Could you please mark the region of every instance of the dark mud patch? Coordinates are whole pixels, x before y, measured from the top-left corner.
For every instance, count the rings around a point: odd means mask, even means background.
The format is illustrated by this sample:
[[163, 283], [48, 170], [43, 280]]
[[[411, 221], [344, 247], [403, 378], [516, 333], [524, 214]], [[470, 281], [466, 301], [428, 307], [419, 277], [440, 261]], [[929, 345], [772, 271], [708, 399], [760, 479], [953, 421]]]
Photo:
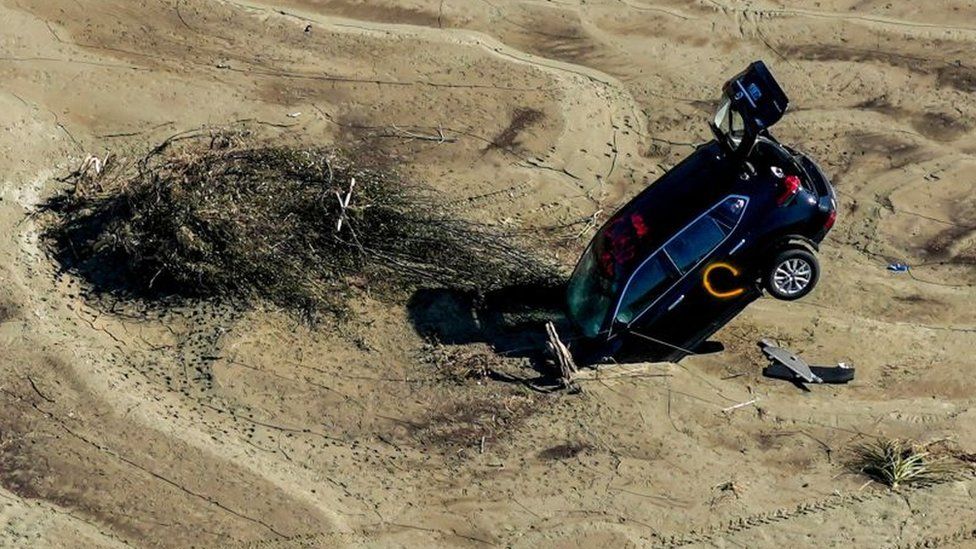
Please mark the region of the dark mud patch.
[[443, 404], [434, 409], [426, 419], [413, 427], [412, 437], [425, 446], [432, 446], [453, 454], [462, 451], [479, 453], [491, 445], [501, 442], [515, 432], [531, 417], [537, 413], [541, 398], [520, 391], [516, 392], [496, 392], [466, 395], [446, 400]]
[[896, 110], [893, 106], [887, 99], [886, 95], [881, 95], [858, 103], [854, 105], [854, 109], [870, 110], [880, 112], [887, 114], [892, 114]]
[[90, 495], [99, 490], [96, 485], [108, 488], [96, 478], [112, 474], [100, 464], [87, 458], [83, 448], [78, 447], [64, 429], [57, 428], [40, 409], [31, 404], [30, 389], [25, 385], [17, 390], [24, 398], [19, 398], [6, 390], [2, 396], [4, 412], [0, 425], [0, 486], [24, 499], [45, 501], [60, 508], [77, 512], [128, 538], [145, 539], [135, 522], [125, 513], [113, 513], [94, 503]]
[[944, 229], [926, 241], [922, 248], [928, 258], [943, 260], [947, 263], [966, 265], [976, 265], [976, 226], [967, 226], [959, 225]]
[[972, 124], [953, 115], [943, 112], [927, 112], [914, 115], [911, 119], [912, 126], [920, 133], [932, 139], [939, 141], [953, 141], [967, 133], [973, 128]]
[[943, 306], [946, 304], [940, 300], [916, 294], [909, 294], [911, 295], [897, 296], [891, 296], [896, 301], [912, 305], [924, 305]]
[[0, 300], [0, 324], [7, 322], [16, 318], [20, 314], [20, 309], [18, 305], [10, 301]]
[[612, 74], [633, 69], [624, 64], [615, 51], [605, 45], [586, 30], [579, 14], [572, 11], [547, 7], [524, 8], [519, 15], [502, 17], [513, 32], [506, 34], [503, 40], [522, 50], [546, 58], [598, 69]]
[[518, 107], [513, 113], [509, 125], [501, 132], [492, 139], [486, 150], [498, 149], [507, 150], [515, 146], [521, 133], [528, 128], [542, 121], [545, 117], [543, 112], [537, 109], [525, 107]]
[[887, 169], [899, 169], [911, 164], [919, 163], [929, 158], [931, 154], [919, 144], [884, 133], [865, 133], [852, 134], [849, 139], [849, 145], [843, 153], [847, 157], [869, 155], [886, 159], [888, 163]]
[[544, 35], [534, 38], [531, 43], [532, 47], [532, 52], [543, 57], [560, 60], [570, 63], [599, 68], [599, 64], [593, 62], [601, 57], [600, 55], [601, 45], [584, 34], [580, 33], [579, 35]]
[[952, 64], [942, 68], [937, 71], [937, 84], [941, 87], [950, 87], [968, 93], [976, 93], [976, 68], [964, 66], [960, 64]]
[[810, 61], [837, 61], [862, 63], [867, 62], [873, 62], [910, 70], [917, 72], [923, 71], [926, 65], [934, 62], [930, 59], [888, 51], [829, 44], [784, 44], [777, 47], [780, 53], [787, 57], [799, 60]]
[[884, 114], [898, 120], [906, 120], [917, 131], [924, 136], [937, 141], [946, 142], [954, 141], [969, 132], [973, 127], [972, 121], [961, 116], [943, 111], [934, 111], [918, 112], [893, 105], [882, 95], [855, 105], [857, 109], [873, 111]]
[[575, 441], [556, 445], [539, 452], [538, 456], [540, 459], [552, 461], [564, 460], [573, 458], [592, 449], [592, 446], [585, 442]]
[[629, 12], [625, 20], [610, 16], [607, 21], [602, 21], [598, 18], [593, 21], [600, 30], [608, 31], [616, 35], [621, 36], [656, 39], [654, 40], [666, 39], [668, 43], [694, 48], [703, 48], [712, 45], [721, 52], [728, 53], [741, 46], [740, 42], [713, 34], [705, 35], [701, 34], [699, 29], [690, 26], [674, 25], [671, 19], [663, 19], [657, 14]]
[[[337, 87], [334, 82], [308, 80], [300, 78], [293, 74], [295, 77], [267, 78], [259, 80], [254, 84], [258, 98], [265, 102], [301, 110], [311, 102], [317, 102], [321, 104], [340, 104], [351, 101], [357, 94], [371, 84], [364, 82], [350, 82], [341, 87]], [[315, 114], [306, 112], [302, 114], [301, 119]], [[283, 124], [297, 123], [290, 121]]]
[[[0, 473], [0, 485], [23, 498], [48, 502], [78, 518], [99, 524], [137, 545], [154, 545], [158, 539], [167, 539], [167, 545], [182, 547], [237, 543], [255, 535], [277, 534], [276, 526], [286, 530], [323, 519], [315, 510], [259, 476], [204, 449], [194, 447], [134, 420], [128, 424], [123, 416], [114, 415], [108, 402], [73, 382], [58, 392], [50, 375], [42, 378], [35, 369], [36, 386], [26, 379], [0, 387]], [[31, 364], [44, 369], [59, 367], [58, 359], [40, 356]]]
[[[813, 44], [785, 44], [778, 47], [781, 54], [792, 59], [808, 61], [837, 61], [857, 63], [878, 63], [906, 70], [916, 74], [935, 75], [938, 87], [951, 88], [967, 93], [976, 92], [976, 68], [963, 65], [958, 62], [952, 62], [883, 50], [835, 45]], [[944, 51], [955, 46], [951, 43], [944, 41], [932, 41], [929, 51]]]

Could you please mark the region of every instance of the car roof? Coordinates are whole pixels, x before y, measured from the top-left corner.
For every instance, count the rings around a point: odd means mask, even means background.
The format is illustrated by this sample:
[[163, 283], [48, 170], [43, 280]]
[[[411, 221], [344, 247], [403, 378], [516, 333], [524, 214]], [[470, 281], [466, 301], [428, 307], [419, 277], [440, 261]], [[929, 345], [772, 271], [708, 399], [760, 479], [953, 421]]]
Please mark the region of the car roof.
[[[612, 216], [597, 233], [595, 241], [614, 233], [620, 225], [633, 226], [634, 222], [640, 224], [641, 237], [634, 242], [635, 261], [626, 266], [631, 272], [643, 257], [659, 248], [690, 221], [712, 206], [723, 197], [733, 192], [736, 177], [717, 142], [712, 141], [698, 149], [684, 160], [642, 191]], [[617, 273], [627, 277], [630, 273]]]

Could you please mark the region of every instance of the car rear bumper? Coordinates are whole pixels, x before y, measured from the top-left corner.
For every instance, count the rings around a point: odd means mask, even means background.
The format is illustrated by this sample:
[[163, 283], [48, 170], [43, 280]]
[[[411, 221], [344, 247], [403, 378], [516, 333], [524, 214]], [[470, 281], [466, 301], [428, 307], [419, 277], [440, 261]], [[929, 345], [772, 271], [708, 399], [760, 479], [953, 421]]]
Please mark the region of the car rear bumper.
[[816, 243], [820, 243], [829, 231], [833, 223], [833, 218], [836, 214], [837, 206], [835, 189], [818, 164], [805, 154], [797, 152], [795, 155], [804, 171], [810, 184], [817, 194], [817, 208], [822, 213], [825, 224], [811, 239]]
[[822, 203], [827, 198], [829, 203], [835, 203], [836, 200], [835, 191], [830, 181], [816, 162], [803, 153], [797, 153], [796, 157], [800, 162], [801, 166], [806, 173], [807, 179], [811, 184]]

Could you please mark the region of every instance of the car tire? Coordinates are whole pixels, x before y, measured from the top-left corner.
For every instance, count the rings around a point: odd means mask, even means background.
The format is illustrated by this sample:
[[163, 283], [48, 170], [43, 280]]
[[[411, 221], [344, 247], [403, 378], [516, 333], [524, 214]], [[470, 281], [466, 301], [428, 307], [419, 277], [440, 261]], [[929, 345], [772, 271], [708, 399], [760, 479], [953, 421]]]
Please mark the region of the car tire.
[[816, 285], [819, 279], [820, 270], [819, 263], [814, 254], [804, 248], [791, 248], [778, 253], [765, 272], [763, 278], [763, 285], [770, 295], [777, 299], [789, 301], [800, 299], [810, 293]]

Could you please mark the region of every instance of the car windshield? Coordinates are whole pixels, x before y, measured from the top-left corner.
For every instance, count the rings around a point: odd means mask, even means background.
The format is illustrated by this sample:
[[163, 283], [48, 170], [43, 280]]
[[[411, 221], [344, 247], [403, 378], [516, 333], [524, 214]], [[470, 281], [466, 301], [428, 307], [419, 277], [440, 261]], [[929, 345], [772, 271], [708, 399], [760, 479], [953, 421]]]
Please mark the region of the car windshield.
[[595, 336], [602, 331], [619, 297], [619, 291], [627, 281], [632, 271], [644, 258], [646, 238], [650, 232], [642, 213], [635, 211], [625, 211], [612, 218], [599, 232], [585, 253], [572, 277], [568, 290], [568, 302], [570, 315], [588, 337]]
[[584, 255], [571, 280], [567, 291], [569, 309], [576, 322], [587, 337], [594, 337], [599, 333], [610, 309], [616, 292], [616, 285], [612, 277], [606, 276], [599, 271], [595, 252], [591, 246]]

